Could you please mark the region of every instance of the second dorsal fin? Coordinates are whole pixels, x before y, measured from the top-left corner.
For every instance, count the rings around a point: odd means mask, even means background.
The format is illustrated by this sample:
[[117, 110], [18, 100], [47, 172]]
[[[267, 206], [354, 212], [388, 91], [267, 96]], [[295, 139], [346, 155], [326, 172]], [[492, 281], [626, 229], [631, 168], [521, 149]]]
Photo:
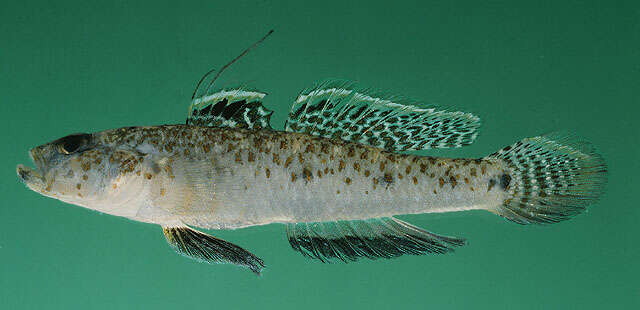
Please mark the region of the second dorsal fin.
[[186, 123], [188, 125], [211, 127], [228, 127], [254, 129], [271, 129], [270, 122], [270, 116], [274, 113], [263, 106], [261, 101], [266, 94], [258, 92], [239, 89], [227, 89], [197, 98], [192, 101]]
[[479, 118], [469, 113], [416, 107], [411, 103], [385, 95], [372, 93], [357, 89], [347, 82], [328, 82], [299, 95], [293, 105], [285, 127], [285, 131], [306, 133], [324, 137], [356, 142], [393, 151], [400, 151], [459, 147], [470, 144], [475, 140], [480, 123]]

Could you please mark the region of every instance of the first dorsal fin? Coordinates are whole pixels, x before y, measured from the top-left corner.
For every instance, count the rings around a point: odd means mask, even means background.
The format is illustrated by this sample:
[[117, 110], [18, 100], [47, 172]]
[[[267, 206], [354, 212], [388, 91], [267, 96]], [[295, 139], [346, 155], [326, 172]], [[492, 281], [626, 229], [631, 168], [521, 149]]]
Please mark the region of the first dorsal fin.
[[271, 129], [270, 122], [270, 118], [273, 112], [265, 108], [261, 102], [266, 93], [239, 89], [224, 89], [217, 92], [193, 99], [189, 111], [186, 123], [188, 125], [211, 127], [225, 127], [255, 129]]
[[163, 231], [167, 241], [176, 252], [196, 260], [209, 263], [229, 263], [248, 268], [255, 273], [259, 275], [264, 267], [263, 261], [255, 255], [236, 245], [201, 232], [197, 231], [185, 226], [179, 227], [163, 227]]
[[404, 255], [422, 255], [432, 253], [445, 253], [453, 251], [453, 246], [460, 246], [464, 244], [464, 239], [436, 235], [410, 224], [394, 218], [382, 218], [368, 220], [308, 223], [301, 223], [287, 224], [287, 235], [292, 248], [307, 257], [319, 260], [323, 262], [343, 261], [344, 262], [355, 261], [361, 258], [375, 259], [380, 258], [392, 258]]
[[479, 118], [469, 113], [444, 111], [433, 108], [421, 108], [412, 103], [389, 96], [357, 89], [347, 82], [328, 82], [299, 95], [293, 105], [285, 127], [285, 131], [305, 133], [323, 137], [355, 142], [394, 151], [400, 151], [458, 147], [470, 144], [475, 140], [480, 123]]

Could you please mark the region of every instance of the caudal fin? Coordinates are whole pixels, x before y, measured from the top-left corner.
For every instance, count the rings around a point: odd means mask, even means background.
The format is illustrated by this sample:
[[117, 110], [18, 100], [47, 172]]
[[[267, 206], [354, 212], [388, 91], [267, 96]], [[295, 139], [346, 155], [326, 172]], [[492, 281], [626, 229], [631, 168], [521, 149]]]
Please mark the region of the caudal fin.
[[495, 213], [519, 224], [534, 224], [553, 223], [563, 221], [584, 211], [585, 206], [595, 203], [603, 193], [607, 178], [607, 168], [602, 157], [596, 153], [591, 144], [566, 134], [553, 134], [524, 139], [487, 157], [502, 160], [511, 171], [510, 175], [514, 178], [509, 189], [511, 195], [500, 205], [489, 211]]

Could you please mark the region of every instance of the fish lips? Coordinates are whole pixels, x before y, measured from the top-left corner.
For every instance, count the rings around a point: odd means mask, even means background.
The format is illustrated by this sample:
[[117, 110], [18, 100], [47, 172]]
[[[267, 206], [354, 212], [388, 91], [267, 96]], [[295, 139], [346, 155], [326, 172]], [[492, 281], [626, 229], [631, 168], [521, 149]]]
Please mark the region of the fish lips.
[[37, 168], [28, 167], [22, 164], [17, 165], [16, 171], [19, 179], [29, 187], [33, 190], [38, 190], [44, 187], [45, 181], [43, 176], [44, 174], [44, 164], [43, 159], [38, 150], [35, 148], [30, 151], [30, 156]]

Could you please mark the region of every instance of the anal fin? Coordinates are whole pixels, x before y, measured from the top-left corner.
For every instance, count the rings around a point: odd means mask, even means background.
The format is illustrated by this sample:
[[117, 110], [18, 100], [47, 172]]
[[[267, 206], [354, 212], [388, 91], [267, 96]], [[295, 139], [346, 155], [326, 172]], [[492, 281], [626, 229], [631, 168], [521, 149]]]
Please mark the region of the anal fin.
[[183, 255], [202, 262], [213, 263], [228, 263], [248, 268], [258, 276], [264, 267], [263, 261], [255, 255], [236, 245], [190, 228], [185, 226], [178, 227], [163, 227], [163, 231], [167, 241], [176, 252]]
[[326, 262], [340, 261], [345, 262], [355, 261], [361, 258], [375, 259], [380, 258], [392, 258], [404, 255], [442, 254], [452, 252], [454, 247], [464, 245], [465, 239], [437, 235], [397, 219], [391, 217], [387, 218], [353, 221], [324, 222], [316, 223], [300, 223], [288, 224], [287, 234], [291, 247], [304, 256]]

